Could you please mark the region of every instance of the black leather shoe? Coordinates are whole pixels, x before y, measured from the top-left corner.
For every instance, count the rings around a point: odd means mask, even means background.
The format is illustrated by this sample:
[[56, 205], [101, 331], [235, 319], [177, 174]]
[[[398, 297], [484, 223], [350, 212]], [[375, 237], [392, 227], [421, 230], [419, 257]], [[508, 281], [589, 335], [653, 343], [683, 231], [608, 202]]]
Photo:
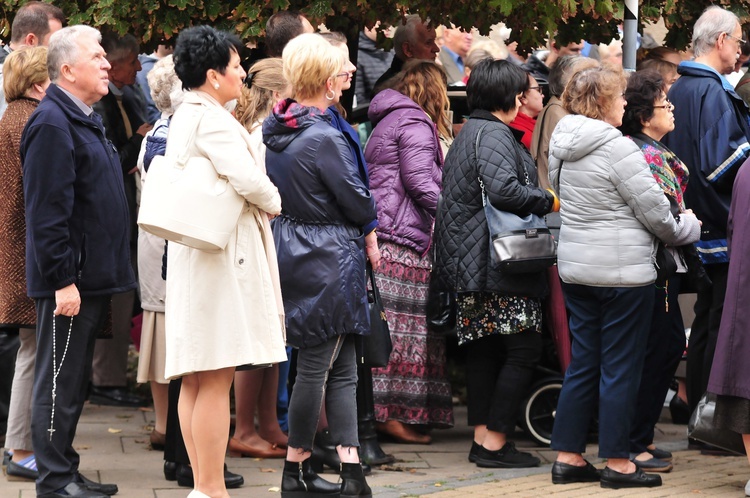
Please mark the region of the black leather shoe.
[[[319, 474], [324, 472], [324, 466], [328, 467], [337, 473], [340, 473], [341, 465], [341, 461], [336, 449], [336, 445], [332, 441], [329, 430], [327, 429], [316, 433], [310, 461], [311, 468]], [[368, 464], [361, 461], [363, 471], [366, 476], [371, 474], [373, 468]]]
[[477, 459], [477, 454], [481, 445], [473, 441], [472, 440], [472, 444], [468, 457], [468, 461], [472, 463], [475, 463]]
[[167, 481], [176, 481], [177, 478], [176, 475], [178, 464], [175, 462], [164, 461], [163, 472], [164, 472], [164, 476]]
[[38, 498], [64, 498], [68, 497], [87, 498], [107, 498], [108, 495], [98, 492], [92, 491], [87, 488], [81, 483], [73, 481], [61, 489], [55, 492], [38, 495]]
[[515, 447], [514, 442], [507, 442], [500, 450], [492, 451], [480, 446], [477, 452], [475, 463], [478, 467], [485, 468], [526, 468], [539, 466], [541, 460], [527, 452], [519, 452]]
[[[178, 485], [183, 487], [194, 488], [194, 478], [192, 469], [189, 465], [177, 464], [176, 475], [176, 480]], [[240, 487], [244, 484], [244, 476], [228, 471], [226, 464], [224, 464], [224, 478], [226, 489], [232, 489]]]
[[77, 482], [81, 484], [91, 491], [101, 493], [110, 496], [114, 495], [118, 493], [118, 486], [115, 484], [98, 483], [87, 478], [80, 473], [77, 473]]
[[600, 471], [595, 468], [592, 464], [587, 461], [585, 466], [577, 466], [555, 461], [551, 471], [553, 484], [564, 484], [584, 482], [595, 482], [600, 480]]
[[142, 397], [134, 395], [128, 392], [126, 388], [122, 387], [98, 387], [92, 385], [89, 398], [91, 404], [111, 406], [130, 407], [143, 407], [148, 405], [148, 401]]
[[601, 472], [600, 484], [602, 488], [619, 489], [624, 488], [647, 487], [657, 487], [662, 485], [662, 481], [661, 476], [652, 474], [646, 474], [642, 469], [637, 467], [635, 473], [625, 474], [616, 471], [606, 466]]

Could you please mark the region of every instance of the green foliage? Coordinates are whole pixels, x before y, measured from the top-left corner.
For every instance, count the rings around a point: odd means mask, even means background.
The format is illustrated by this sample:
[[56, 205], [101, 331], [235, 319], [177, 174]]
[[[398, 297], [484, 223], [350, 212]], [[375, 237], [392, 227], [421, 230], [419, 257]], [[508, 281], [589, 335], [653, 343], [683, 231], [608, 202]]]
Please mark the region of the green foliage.
[[[137, 0], [130, 2], [118, 0], [55, 0], [55, 4], [62, 8], [71, 23], [82, 23], [122, 33], [130, 32], [140, 38], [145, 45], [154, 45], [158, 40], [171, 38], [182, 29], [196, 24], [207, 23], [236, 31], [244, 40], [253, 41], [263, 36], [267, 19], [276, 11], [290, 9], [302, 11], [314, 25], [321, 23], [349, 34], [380, 20], [386, 24], [397, 23], [405, 13], [415, 12], [437, 23], [452, 23], [465, 27], [474, 26], [485, 35], [491, 26], [502, 21], [513, 30], [511, 39], [519, 42], [519, 50], [526, 51], [545, 44], [547, 32], [556, 32], [559, 43], [583, 39], [593, 42], [606, 42], [615, 34], [618, 21], [622, 16], [623, 4], [622, 0], [429, 0], [268, 0]], [[682, 49], [689, 43], [693, 24], [702, 11], [712, 2], [722, 5], [738, 14], [743, 21], [750, 21], [750, 0], [640, 0], [640, 21], [663, 18], [668, 29], [667, 44]], [[10, 35], [10, 21], [19, 7], [28, 0], [0, 0], [0, 38], [7, 41]]]

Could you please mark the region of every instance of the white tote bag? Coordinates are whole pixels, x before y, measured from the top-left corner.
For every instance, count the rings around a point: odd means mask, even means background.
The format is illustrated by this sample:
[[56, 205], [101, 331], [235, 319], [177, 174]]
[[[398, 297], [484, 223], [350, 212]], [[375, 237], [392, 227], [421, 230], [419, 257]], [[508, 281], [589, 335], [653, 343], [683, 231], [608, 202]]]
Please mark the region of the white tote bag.
[[181, 155], [157, 156], [153, 158], [144, 182], [138, 219], [138, 225], [145, 231], [167, 240], [209, 252], [217, 252], [224, 249], [237, 226], [245, 201], [228, 182], [227, 178], [219, 175], [210, 160], [204, 157], [189, 156], [202, 115], [184, 147]]

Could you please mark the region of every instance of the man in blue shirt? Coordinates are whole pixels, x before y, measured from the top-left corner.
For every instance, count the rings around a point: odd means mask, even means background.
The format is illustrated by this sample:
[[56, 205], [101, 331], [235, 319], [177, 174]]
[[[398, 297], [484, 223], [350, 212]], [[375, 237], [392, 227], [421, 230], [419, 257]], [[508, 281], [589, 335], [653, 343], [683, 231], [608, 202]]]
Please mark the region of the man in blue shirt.
[[468, 54], [471, 48], [473, 38], [471, 32], [451, 25], [451, 28], [445, 28], [443, 32], [443, 45], [440, 51], [439, 60], [443, 67], [447, 75], [449, 85], [459, 84], [463, 86], [464, 72], [465, 68], [464, 61]]

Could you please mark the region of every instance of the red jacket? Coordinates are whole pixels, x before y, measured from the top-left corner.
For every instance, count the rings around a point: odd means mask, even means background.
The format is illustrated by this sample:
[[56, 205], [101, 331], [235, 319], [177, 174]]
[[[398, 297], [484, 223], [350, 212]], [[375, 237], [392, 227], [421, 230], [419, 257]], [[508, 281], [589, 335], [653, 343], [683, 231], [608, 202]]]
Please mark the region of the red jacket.
[[524, 133], [521, 139], [522, 144], [530, 151], [531, 139], [532, 135], [537, 118], [533, 118], [519, 111], [516, 118], [509, 124], [510, 127]]

